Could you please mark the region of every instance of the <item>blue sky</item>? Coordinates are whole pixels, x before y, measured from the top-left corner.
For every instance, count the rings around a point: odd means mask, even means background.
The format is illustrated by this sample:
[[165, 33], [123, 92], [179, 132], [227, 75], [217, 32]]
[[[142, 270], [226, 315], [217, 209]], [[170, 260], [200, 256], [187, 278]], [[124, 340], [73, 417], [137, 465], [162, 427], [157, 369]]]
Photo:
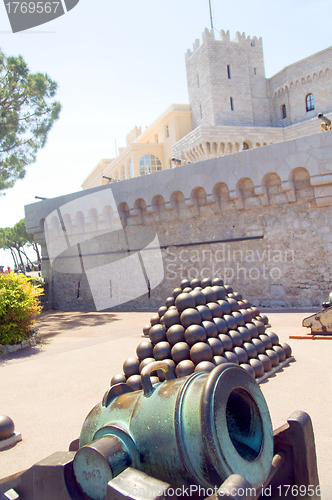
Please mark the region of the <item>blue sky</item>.
[[[115, 139], [118, 147], [124, 146], [126, 134], [136, 125], [145, 128], [172, 103], [188, 103], [184, 53], [210, 24], [209, 0], [97, 0], [80, 0], [77, 6], [65, 15], [44, 25], [20, 33], [12, 34], [4, 3], [0, 3], [0, 47], [6, 55], [22, 55], [33, 72], [47, 72], [59, 85], [57, 96], [63, 107], [60, 118], [51, 131], [45, 148], [39, 152], [37, 162], [28, 167], [26, 177], [0, 197], [0, 227], [11, 226], [24, 216], [24, 205], [35, 202], [35, 196], [53, 197], [79, 190], [84, 179], [101, 158], [115, 157]], [[230, 30], [231, 40], [237, 31], [263, 38], [266, 77], [270, 77], [286, 66], [326, 48], [331, 45], [332, 2], [328, 0], [278, 0], [226, 1], [212, 0], [213, 22], [216, 30]], [[0, 264], [12, 264], [10, 254], [0, 251]]]

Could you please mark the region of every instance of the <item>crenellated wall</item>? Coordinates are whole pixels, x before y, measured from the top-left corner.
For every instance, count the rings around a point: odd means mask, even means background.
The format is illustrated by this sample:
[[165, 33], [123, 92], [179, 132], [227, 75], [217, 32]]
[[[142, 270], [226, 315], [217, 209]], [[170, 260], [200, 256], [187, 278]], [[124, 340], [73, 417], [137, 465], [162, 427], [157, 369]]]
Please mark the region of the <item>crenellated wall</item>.
[[43, 274], [49, 283], [50, 295], [50, 306], [61, 309], [86, 310], [94, 308], [93, 299], [84, 272], [73, 274], [57, 273], [50, 267], [45, 240], [44, 220], [53, 211], [69, 202], [93, 194], [94, 202], [80, 203], [81, 208], [64, 221], [69, 237], [71, 232], [77, 243], [107, 228], [108, 221], [105, 198], [108, 189], [112, 190], [123, 227], [138, 225], [150, 226], [156, 231], [162, 250], [165, 275], [161, 284], [148, 295], [123, 305], [123, 309], [143, 308], [149, 309], [158, 307], [183, 278], [220, 276], [255, 304], [275, 307], [284, 306], [315, 306], [326, 300], [332, 282], [332, 235], [331, 231], [332, 209], [332, 131], [191, 164], [98, 188], [32, 204], [25, 207], [27, 229], [42, 246]]

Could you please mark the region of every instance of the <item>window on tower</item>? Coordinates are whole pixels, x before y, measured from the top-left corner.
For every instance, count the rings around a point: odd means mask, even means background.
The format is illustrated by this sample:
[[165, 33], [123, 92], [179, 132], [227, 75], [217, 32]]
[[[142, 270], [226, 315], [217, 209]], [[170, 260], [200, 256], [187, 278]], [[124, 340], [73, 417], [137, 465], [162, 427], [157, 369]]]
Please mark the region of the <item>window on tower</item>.
[[306, 110], [307, 112], [315, 109], [314, 102], [314, 97], [311, 93], [306, 96]]
[[202, 106], [200, 105], [199, 109], [200, 107], [200, 118], [202, 119], [203, 118], [202, 111]]
[[234, 106], [233, 99], [234, 98], [230, 97], [230, 103], [231, 111], [234, 111]]
[[284, 103], [282, 106], [281, 104], [281, 115], [282, 119], [285, 119], [287, 117], [286, 106]]
[[200, 87], [199, 74], [197, 74], [197, 88], [199, 88]]
[[230, 65], [227, 65], [227, 73], [228, 79], [231, 79]]

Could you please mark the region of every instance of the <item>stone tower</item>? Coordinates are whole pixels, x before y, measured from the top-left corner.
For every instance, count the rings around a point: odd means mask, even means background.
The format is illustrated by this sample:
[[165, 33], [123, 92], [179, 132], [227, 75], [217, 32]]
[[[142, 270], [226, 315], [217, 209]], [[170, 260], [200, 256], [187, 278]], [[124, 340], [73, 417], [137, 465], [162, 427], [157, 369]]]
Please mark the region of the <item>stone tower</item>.
[[198, 39], [194, 42], [193, 51], [188, 49], [186, 56], [186, 64], [189, 99], [192, 111], [192, 124], [194, 129], [199, 126], [237, 125], [246, 126], [271, 126], [270, 108], [268, 97], [268, 90], [263, 57], [262, 39], [246, 37], [244, 33], [237, 32], [234, 40], [230, 41], [229, 31], [221, 31], [219, 40], [215, 40], [214, 31], [206, 28], [202, 37], [202, 45]]

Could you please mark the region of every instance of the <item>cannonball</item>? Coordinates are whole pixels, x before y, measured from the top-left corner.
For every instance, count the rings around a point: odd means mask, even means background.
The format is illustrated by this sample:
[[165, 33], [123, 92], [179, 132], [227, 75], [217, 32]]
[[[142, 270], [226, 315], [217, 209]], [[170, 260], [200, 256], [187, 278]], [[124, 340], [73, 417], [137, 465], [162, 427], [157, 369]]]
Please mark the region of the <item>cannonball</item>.
[[227, 301], [229, 297], [230, 298], [235, 299], [235, 295], [232, 293], [227, 293], [226, 295], [226, 299]]
[[145, 336], [149, 336], [149, 333], [151, 326], [150, 324], [146, 325], [145, 325], [143, 329], [143, 333]]
[[215, 317], [217, 318], [213, 318], [213, 323], [217, 326], [218, 332], [219, 334], [223, 334], [228, 332], [228, 325], [224, 318], [219, 318]]
[[182, 289], [179, 287], [177, 287], [173, 290], [172, 295], [175, 300], [177, 296], [182, 293]]
[[206, 331], [207, 337], [214, 337], [216, 338], [218, 334], [218, 329], [215, 323], [211, 321], [202, 321], [202, 326], [205, 330]]
[[237, 301], [233, 298], [226, 297], [226, 301], [229, 303], [232, 312], [238, 312], [240, 307]]
[[213, 353], [212, 349], [209, 345], [204, 342], [197, 342], [191, 347], [190, 352], [190, 357], [194, 364], [196, 365], [199, 363], [203, 361], [209, 361], [213, 358]]
[[160, 324], [163, 325], [164, 325], [164, 319], [163, 315], [160, 319]]
[[217, 295], [215, 291], [210, 287], [205, 287], [207, 288], [202, 289], [202, 293], [205, 295], [206, 299], [206, 303], [212, 302], [216, 302], [217, 300]]
[[170, 328], [172, 325], [181, 323], [180, 322], [180, 315], [177, 309], [170, 309], [164, 314], [163, 319], [164, 323], [166, 327], [166, 328]]
[[286, 358], [287, 358], [291, 357], [292, 353], [292, 350], [290, 346], [286, 343], [280, 343], [280, 346], [284, 349]]
[[159, 378], [156, 376], [151, 376], [150, 379], [152, 385], [153, 385], [160, 382]]
[[235, 318], [233, 316], [229, 315], [224, 315], [223, 318], [226, 321], [228, 329], [231, 330], [233, 330], [237, 328], [237, 322]]
[[267, 349], [265, 353], [270, 359], [272, 364], [272, 367], [278, 366], [279, 362], [279, 357], [277, 353], [272, 349]]
[[224, 285], [224, 289], [225, 288], [227, 293], [231, 293], [233, 292], [233, 288], [229, 285]]
[[200, 287], [201, 286], [201, 282], [200, 280], [195, 278], [196, 279], [192, 279], [190, 283], [190, 287], [193, 289], [197, 287]]
[[235, 347], [241, 347], [243, 344], [243, 340], [242, 336], [239, 331], [235, 330], [230, 330], [228, 331], [228, 335], [232, 340], [234, 348]]
[[267, 316], [263, 314], [259, 314], [260, 321], [265, 325], [269, 323], [268, 317]]
[[259, 377], [263, 376], [264, 372], [264, 367], [262, 363], [259, 359], [253, 358], [252, 357], [249, 361], [250, 366], [254, 369], [255, 373], [255, 378], [259, 378]]
[[174, 306], [175, 302], [175, 299], [173, 297], [169, 297], [165, 300], [165, 304], [168, 309], [170, 306]]
[[[150, 358], [146, 358], [142, 361], [141, 362], [139, 366], [139, 373], [141, 373], [142, 369], [147, 365], [151, 363], [156, 361], [154, 357], [153, 359], [152, 357]], [[157, 372], [153, 372], [154, 374]]]
[[245, 309], [240, 308], [239, 310], [239, 314], [240, 313], [243, 315], [245, 323], [247, 323], [251, 322], [252, 316], [251, 318], [251, 313]]
[[257, 327], [259, 336], [260, 334], [264, 334], [265, 332], [265, 325], [261, 322], [254, 319], [253, 318], [252, 323]]
[[223, 286], [224, 284], [223, 280], [220, 278], [214, 278], [212, 281], [212, 286]]
[[261, 313], [259, 313], [259, 309], [255, 306], [252, 306], [251, 309], [255, 316], [257, 316]]
[[200, 305], [205, 305], [206, 303], [206, 298], [204, 294], [199, 290], [195, 290], [197, 289], [190, 291], [190, 295], [192, 295], [195, 299], [195, 303], [196, 307]]
[[158, 314], [156, 314], [151, 317], [150, 322], [151, 326], [153, 326], [159, 324], [160, 324], [160, 318]]
[[211, 286], [212, 290], [216, 293], [217, 297], [217, 300], [224, 300], [226, 296], [226, 291], [223, 286]]
[[244, 364], [240, 364], [240, 366], [248, 372], [252, 377], [253, 378], [255, 378], [255, 372], [254, 368], [249, 364], [245, 363]]
[[206, 343], [211, 347], [213, 352], [213, 356], [219, 356], [223, 355], [224, 350], [223, 343], [218, 339], [213, 337], [211, 338], [207, 338]]
[[168, 341], [170, 345], [174, 345], [178, 342], [180, 342], [184, 341], [184, 334], [185, 330], [183, 326], [178, 324], [174, 324], [176, 325], [173, 325], [168, 329], [166, 333], [167, 341]]
[[247, 308], [251, 307], [251, 303], [246, 299], [242, 299], [242, 301], [244, 304], [246, 308]]
[[191, 293], [189, 292], [193, 291], [191, 287], [187, 287], [183, 289], [183, 292], [186, 293]]
[[196, 308], [199, 312], [201, 315], [202, 321], [211, 321], [213, 316], [210, 308], [204, 305], [198, 305]]
[[157, 343], [153, 349], [153, 356], [156, 360], [157, 361], [167, 359], [171, 357], [171, 346], [167, 341], [164, 341]]
[[236, 320], [238, 326], [244, 326], [245, 324], [245, 319], [243, 315], [239, 312], [233, 311], [231, 314]]
[[272, 368], [272, 362], [270, 358], [265, 354], [258, 354], [258, 358], [262, 363], [264, 367], [264, 371], [267, 372], [271, 370]]
[[195, 368], [195, 372], [211, 372], [215, 367], [215, 365], [211, 362], [207, 361], [203, 361], [199, 363], [198, 363]]
[[[150, 328], [149, 337], [152, 344], [155, 344], [162, 341], [166, 340], [166, 329], [165, 325], [155, 325]], [[165, 315], [169, 313], [169, 311], [165, 314]]]
[[188, 308], [181, 313], [180, 320], [181, 323], [184, 328], [188, 328], [191, 325], [200, 325], [200, 324], [202, 320], [201, 316], [198, 310], [192, 308]]
[[185, 309], [190, 308], [194, 308], [196, 304], [195, 303], [195, 299], [191, 294], [182, 292], [176, 297], [175, 302], [175, 306], [181, 314]]
[[266, 331], [265, 334], [271, 339], [272, 343], [272, 345], [278, 345], [279, 343], [279, 338], [277, 334], [271, 331]]
[[177, 378], [178, 378], [190, 375], [195, 372], [195, 367], [194, 363], [190, 360], [183, 360], [178, 363], [175, 369], [175, 373]]
[[223, 314], [231, 314], [232, 310], [231, 311], [231, 307], [228, 301], [224, 300], [218, 300], [217, 302], [220, 306], [222, 308]]
[[221, 307], [218, 303], [213, 302], [209, 302], [206, 306], [209, 308], [212, 314], [212, 317], [217, 317], [221, 318], [223, 315], [223, 311]]
[[286, 356], [284, 349], [279, 345], [280, 346], [277, 345], [273, 346], [273, 350], [277, 353], [279, 358], [279, 362], [281, 362], [285, 360]]
[[257, 358], [257, 354], [258, 355], [256, 347], [250, 342], [245, 342], [242, 347], [246, 350], [249, 359], [253, 358]]
[[241, 309], [246, 309], [245, 306], [244, 302], [242, 301], [244, 300], [238, 300], [238, 303], [240, 307], [240, 309], [243, 308]]
[[167, 307], [165, 306], [161, 306], [160, 308], [159, 306], [158, 313], [158, 314], [160, 318], [164, 315], [167, 310]]
[[251, 337], [250, 332], [246, 327], [242, 326], [238, 326], [237, 330], [238, 330], [242, 337], [244, 343], [245, 342], [249, 342], [251, 341]]
[[[115, 375], [111, 380], [111, 381], [110, 385], [112, 386], [120, 383], [124, 383], [126, 382], [126, 378], [124, 374], [117, 374], [119, 375]], [[1, 440], [1, 436], [0, 438]]]
[[193, 289], [197, 291], [202, 291], [202, 287], [201, 286], [197, 286]]
[[176, 306], [174, 305], [173, 305], [169, 307], [168, 310], [177, 310]]
[[216, 366], [220, 365], [221, 364], [228, 363], [228, 361], [222, 356], [213, 356], [212, 360], [210, 361]]
[[239, 363], [242, 364], [247, 363], [248, 359], [248, 355], [246, 351], [246, 350], [241, 347], [235, 346], [232, 351], [233, 352], [236, 354], [239, 360]]
[[189, 345], [185, 342], [179, 342], [173, 346], [171, 350], [171, 356], [173, 360], [176, 364], [183, 360], [190, 359], [190, 349]]
[[258, 336], [258, 328], [252, 323], [246, 323], [245, 326], [250, 332], [251, 336], [251, 338], [257, 338]]
[[242, 301], [242, 295], [240, 293], [236, 292], [233, 293], [235, 299], [238, 301]]
[[202, 288], [211, 287], [212, 280], [208, 278], [205, 278], [201, 280], [201, 285], [200, 285]]
[[[162, 369], [158, 369], [156, 373], [160, 381], [164, 381], [166, 379], [164, 371]], [[174, 372], [175, 370], [175, 362], [171, 359], [166, 359], [162, 361], [173, 368]]]
[[187, 287], [190, 287], [191, 285], [191, 281], [188, 279], [183, 279], [181, 282], [180, 287], [182, 290]]
[[219, 334], [217, 338], [221, 341], [223, 345], [224, 351], [231, 351], [231, 350], [233, 347], [233, 342], [231, 338], [228, 335], [224, 334]]
[[136, 357], [129, 357], [123, 364], [123, 371], [127, 378], [133, 375], [138, 375], [139, 373], [139, 368], [140, 362], [138, 358]]
[[235, 353], [231, 351], [225, 351], [224, 354], [225, 359], [230, 363], [240, 364], [239, 363], [239, 359]]
[[141, 376], [139, 375], [133, 375], [129, 377], [126, 382], [134, 391], [140, 390], [142, 389]]
[[260, 334], [258, 337], [258, 339], [262, 341], [264, 343], [265, 347], [265, 349], [271, 349], [272, 347], [272, 340], [268, 336], [264, 334]]
[[0, 415], [0, 441], [10, 438], [13, 434], [15, 428], [13, 420], [9, 417], [5, 415]]
[[139, 360], [141, 361], [146, 358], [153, 357], [153, 346], [151, 342], [147, 340], [142, 342], [137, 346], [136, 350], [136, 354]]
[[206, 341], [207, 335], [205, 329], [200, 325], [191, 325], [185, 330], [184, 334], [185, 340], [190, 346], [192, 346], [198, 342], [201, 343]]
[[257, 354], [264, 354], [266, 349], [264, 343], [258, 338], [253, 338], [252, 341], [252, 343], [255, 347], [257, 351]]

